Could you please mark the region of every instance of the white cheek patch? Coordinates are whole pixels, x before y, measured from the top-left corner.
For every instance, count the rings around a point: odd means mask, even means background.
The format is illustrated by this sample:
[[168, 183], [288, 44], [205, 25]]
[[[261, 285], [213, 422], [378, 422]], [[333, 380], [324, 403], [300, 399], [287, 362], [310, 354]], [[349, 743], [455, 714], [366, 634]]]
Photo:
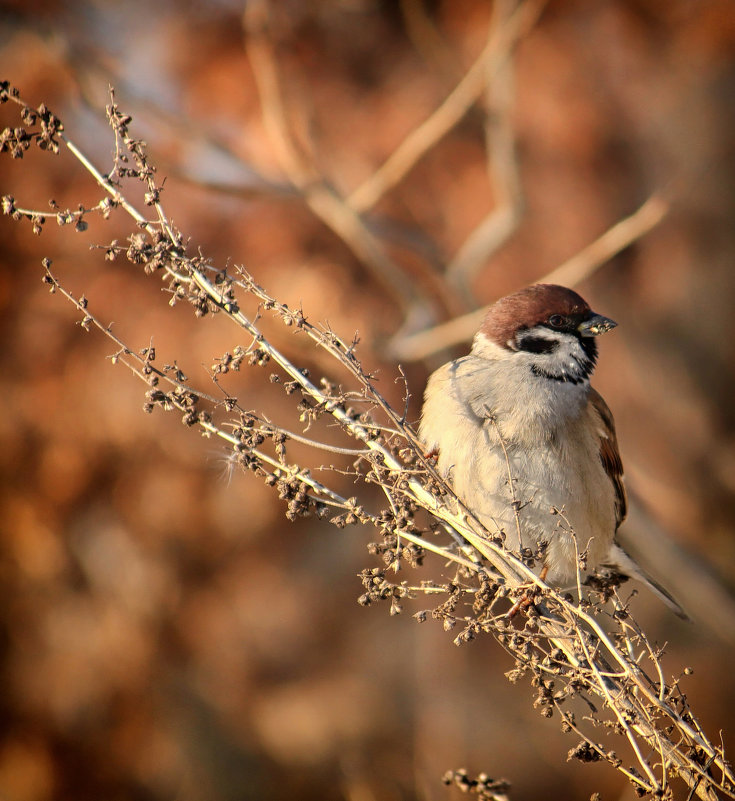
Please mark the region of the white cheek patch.
[[495, 361], [505, 360], [514, 354], [517, 350], [515, 343], [509, 340], [506, 348], [492, 341], [483, 332], [478, 332], [473, 341], [472, 351], [475, 355]]
[[[473, 342], [472, 354], [492, 361], [515, 365], [523, 372], [530, 371], [536, 376], [574, 384], [585, 383], [594, 367], [594, 361], [585, 352], [578, 338], [573, 334], [554, 331], [542, 326], [520, 330], [514, 339], [510, 339], [503, 345], [493, 342], [482, 332], [478, 332]], [[522, 346], [530, 344], [528, 340], [536, 341], [537, 349]], [[548, 342], [549, 348], [542, 347]]]
[[519, 352], [523, 352], [531, 372], [536, 376], [575, 385], [587, 382], [595, 362], [586, 354], [577, 336], [571, 333], [552, 331], [545, 327], [538, 326], [520, 333]]

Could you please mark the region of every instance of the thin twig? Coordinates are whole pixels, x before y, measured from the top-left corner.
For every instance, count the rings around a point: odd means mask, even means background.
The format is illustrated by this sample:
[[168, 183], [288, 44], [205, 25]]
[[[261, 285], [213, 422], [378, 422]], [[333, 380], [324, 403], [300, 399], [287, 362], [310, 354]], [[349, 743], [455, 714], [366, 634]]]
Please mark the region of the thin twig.
[[493, 29], [485, 47], [460, 82], [440, 106], [396, 148], [384, 164], [347, 198], [347, 203], [356, 211], [365, 212], [374, 206], [386, 192], [398, 184], [423, 156], [461, 120], [483, 91], [487, 83], [504, 64], [516, 44], [535, 24], [545, 4], [542, 0], [525, 0], [502, 28], [497, 31]]
[[[484, 123], [487, 170], [493, 191], [494, 208], [471, 232], [447, 266], [446, 271], [447, 279], [456, 285], [466, 299], [472, 300], [472, 280], [480, 269], [511, 235], [517, 227], [521, 217], [522, 201], [519, 173], [515, 148], [515, 135], [512, 114], [514, 95], [514, 65], [512, 60], [507, 59], [492, 73], [489, 64], [485, 96], [485, 118]], [[506, 25], [514, 6], [513, 0], [503, 0], [494, 4], [492, 29], [499, 31]]]

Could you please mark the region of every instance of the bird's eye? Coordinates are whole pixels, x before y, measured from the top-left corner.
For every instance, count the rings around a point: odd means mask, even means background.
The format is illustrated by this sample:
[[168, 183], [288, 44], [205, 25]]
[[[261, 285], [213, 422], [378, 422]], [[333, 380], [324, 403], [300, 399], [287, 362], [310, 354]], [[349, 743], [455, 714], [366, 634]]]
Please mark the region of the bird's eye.
[[552, 327], [556, 328], [560, 328], [564, 326], [566, 322], [566, 318], [558, 314], [554, 314], [549, 317], [548, 322]]

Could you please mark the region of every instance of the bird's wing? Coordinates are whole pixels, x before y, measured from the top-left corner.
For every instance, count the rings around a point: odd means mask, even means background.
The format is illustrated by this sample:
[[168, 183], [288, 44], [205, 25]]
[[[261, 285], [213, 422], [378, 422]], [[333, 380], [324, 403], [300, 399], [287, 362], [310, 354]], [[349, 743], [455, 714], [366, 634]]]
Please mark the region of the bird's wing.
[[608, 406], [600, 394], [595, 390], [591, 388], [589, 399], [599, 421], [597, 432], [599, 437], [599, 451], [602, 464], [615, 490], [616, 530], [627, 516], [627, 499], [623, 479], [623, 468], [619, 451], [613, 416]]

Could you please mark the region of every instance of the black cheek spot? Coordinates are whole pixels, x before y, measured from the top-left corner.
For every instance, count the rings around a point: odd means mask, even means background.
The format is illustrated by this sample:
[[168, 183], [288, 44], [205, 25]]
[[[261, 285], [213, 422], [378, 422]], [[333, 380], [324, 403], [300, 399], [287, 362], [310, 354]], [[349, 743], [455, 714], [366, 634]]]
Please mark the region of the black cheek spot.
[[519, 349], [526, 352], [541, 354], [549, 354], [554, 352], [558, 349], [559, 343], [558, 341], [535, 336], [525, 336], [520, 339], [518, 343]]

